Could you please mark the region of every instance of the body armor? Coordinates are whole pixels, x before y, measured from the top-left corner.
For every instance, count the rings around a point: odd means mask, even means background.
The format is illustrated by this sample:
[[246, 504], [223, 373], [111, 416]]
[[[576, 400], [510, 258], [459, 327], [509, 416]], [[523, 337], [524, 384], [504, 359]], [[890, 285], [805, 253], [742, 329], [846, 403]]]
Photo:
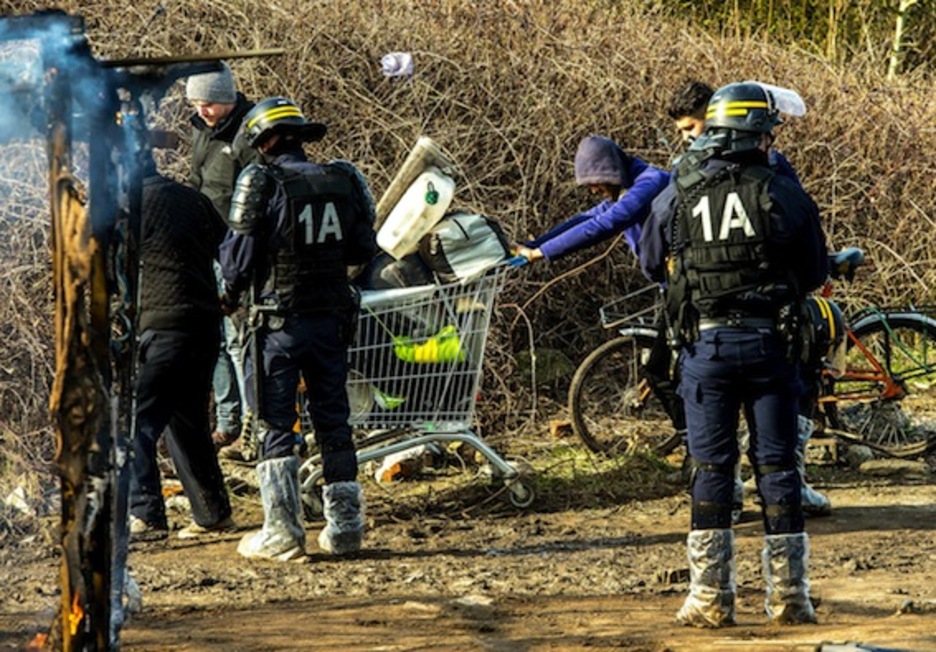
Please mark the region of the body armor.
[[775, 318], [781, 305], [792, 297], [791, 286], [786, 274], [768, 259], [767, 249], [770, 232], [770, 200], [767, 190], [774, 173], [765, 167], [729, 165], [714, 172], [695, 168], [677, 176], [678, 200], [671, 241], [674, 247], [668, 266], [668, 309], [671, 323], [682, 341], [694, 341], [697, 337], [699, 320], [724, 320], [752, 318]]
[[280, 186], [285, 200], [282, 204], [283, 215], [278, 216], [277, 251], [263, 287], [263, 294], [275, 296], [278, 310], [286, 312], [312, 312], [346, 307], [351, 300], [347, 279], [347, 237], [354, 232], [349, 221], [357, 218], [352, 205], [353, 197], [352, 180], [346, 171], [338, 167], [327, 165], [321, 174], [306, 174], [279, 167], [270, 167], [268, 172], [273, 181]]
[[237, 180], [232, 197], [230, 215], [224, 216], [228, 221], [229, 227], [234, 231], [241, 234], [249, 234], [253, 232], [256, 226], [266, 215], [267, 203], [274, 188], [273, 182], [266, 167], [258, 164], [250, 164], [242, 171]]

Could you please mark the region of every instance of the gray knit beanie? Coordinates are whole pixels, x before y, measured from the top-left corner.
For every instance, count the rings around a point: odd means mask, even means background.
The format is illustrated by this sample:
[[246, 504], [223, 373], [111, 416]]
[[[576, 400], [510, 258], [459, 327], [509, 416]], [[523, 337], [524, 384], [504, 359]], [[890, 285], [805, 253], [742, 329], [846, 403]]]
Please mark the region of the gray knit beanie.
[[196, 101], [225, 104], [235, 104], [237, 93], [232, 72], [227, 63], [222, 62], [222, 67], [221, 71], [193, 75], [188, 77], [186, 85], [186, 96], [189, 101]]
[[629, 188], [632, 184], [629, 171], [631, 159], [614, 141], [601, 136], [591, 135], [581, 140], [576, 153], [574, 165], [576, 183], [581, 186], [597, 184], [608, 184]]

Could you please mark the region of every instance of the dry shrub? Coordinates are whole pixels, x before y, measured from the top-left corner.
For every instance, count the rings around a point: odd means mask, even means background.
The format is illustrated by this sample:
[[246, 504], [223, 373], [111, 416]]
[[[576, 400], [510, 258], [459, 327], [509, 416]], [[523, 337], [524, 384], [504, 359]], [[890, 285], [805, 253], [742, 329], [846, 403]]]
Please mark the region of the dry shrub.
[[[707, 35], [638, 3], [563, 0], [444, 2], [432, 0], [340, 2], [293, 0], [163, 3], [166, 12], [153, 18], [154, 3], [63, 2], [62, 8], [84, 14], [92, 47], [100, 57], [156, 56], [282, 47], [286, 56], [231, 61], [243, 89], [252, 99], [277, 93], [295, 98], [311, 118], [329, 123], [329, 136], [309, 150], [316, 158], [347, 158], [362, 167], [379, 198], [419, 134], [432, 136], [458, 164], [458, 204], [497, 217], [516, 240], [539, 233], [594, 201], [572, 182], [572, 158], [579, 139], [598, 132], [618, 140], [626, 150], [665, 168], [680, 147], [664, 110], [667, 99], [688, 72], [715, 85], [752, 78], [795, 88], [805, 97], [810, 113], [783, 126], [778, 141], [822, 209], [831, 245], [865, 247], [872, 264], [855, 285], [839, 291], [844, 303], [933, 301], [933, 209], [936, 192], [928, 157], [936, 148], [932, 79], [921, 71], [888, 85], [876, 60], [854, 58], [845, 66], [833, 66], [797, 48]], [[515, 382], [515, 353], [531, 344], [565, 350], [576, 362], [605, 335], [597, 325], [597, 308], [607, 300], [645, 283], [625, 247], [608, 243], [556, 262], [513, 273], [495, 316], [483, 411], [488, 433], [507, 433], [562, 401], [562, 385], [545, 389], [534, 406], [532, 389]], [[41, 234], [42, 216], [31, 216], [13, 238], [3, 232], [4, 327], [15, 334], [3, 340], [2, 368], [16, 367], [4, 377], [3, 411], [13, 430], [22, 434], [45, 427], [44, 395], [49, 375], [47, 257]], [[379, 57], [394, 49], [414, 52], [417, 75], [410, 81], [393, 82], [380, 75]], [[163, 103], [159, 123], [187, 135], [187, 110], [179, 83]], [[185, 177], [187, 150], [164, 154], [161, 161], [172, 175]], [[1, 7], [19, 11], [36, 8], [32, 3], [5, 3]]]
[[[53, 447], [47, 406], [53, 367], [51, 302], [52, 294], [51, 260], [47, 243], [49, 215], [45, 184], [46, 164], [43, 150], [30, 144], [15, 143], [0, 148], [0, 195], [3, 199], [3, 208], [0, 212], [0, 499], [5, 498], [18, 484], [31, 490], [36, 489], [35, 478], [47, 470]], [[12, 522], [0, 507], [0, 533]], [[32, 478], [24, 485], [24, 472]], [[38, 491], [30, 491], [30, 495], [42, 494]]]

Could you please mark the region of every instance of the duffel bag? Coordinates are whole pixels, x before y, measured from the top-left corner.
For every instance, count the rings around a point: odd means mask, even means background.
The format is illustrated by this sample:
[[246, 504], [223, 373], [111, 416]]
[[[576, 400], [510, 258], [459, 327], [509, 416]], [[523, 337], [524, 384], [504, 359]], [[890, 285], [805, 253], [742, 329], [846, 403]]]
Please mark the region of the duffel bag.
[[441, 282], [450, 283], [478, 277], [510, 256], [509, 241], [500, 225], [494, 220], [484, 215], [462, 211], [452, 211], [445, 214], [439, 222], [420, 240], [418, 252], [421, 258], [436, 274]]

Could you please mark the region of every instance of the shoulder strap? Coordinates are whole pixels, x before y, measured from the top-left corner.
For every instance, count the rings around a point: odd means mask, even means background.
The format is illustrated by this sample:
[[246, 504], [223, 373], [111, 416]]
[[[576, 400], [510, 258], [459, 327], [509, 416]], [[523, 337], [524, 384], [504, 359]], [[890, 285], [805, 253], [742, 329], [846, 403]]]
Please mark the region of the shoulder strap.
[[271, 166], [269, 170], [272, 177], [283, 189], [287, 196], [293, 197], [305, 194], [317, 195], [350, 196], [352, 189], [351, 180], [346, 171], [342, 168], [336, 166], [324, 165], [324, 174], [306, 175], [299, 171], [278, 166]]
[[751, 166], [743, 169], [741, 176], [742, 182], [751, 182], [758, 185], [758, 201], [759, 207], [764, 213], [765, 224], [769, 225], [769, 219], [767, 216], [770, 212], [772, 205], [769, 194], [769, 182], [776, 176], [776, 172], [771, 168], [760, 166]]
[[742, 179], [751, 180], [760, 183], [766, 182], [776, 175], [774, 171], [767, 167], [756, 165], [743, 168], [741, 175]]

